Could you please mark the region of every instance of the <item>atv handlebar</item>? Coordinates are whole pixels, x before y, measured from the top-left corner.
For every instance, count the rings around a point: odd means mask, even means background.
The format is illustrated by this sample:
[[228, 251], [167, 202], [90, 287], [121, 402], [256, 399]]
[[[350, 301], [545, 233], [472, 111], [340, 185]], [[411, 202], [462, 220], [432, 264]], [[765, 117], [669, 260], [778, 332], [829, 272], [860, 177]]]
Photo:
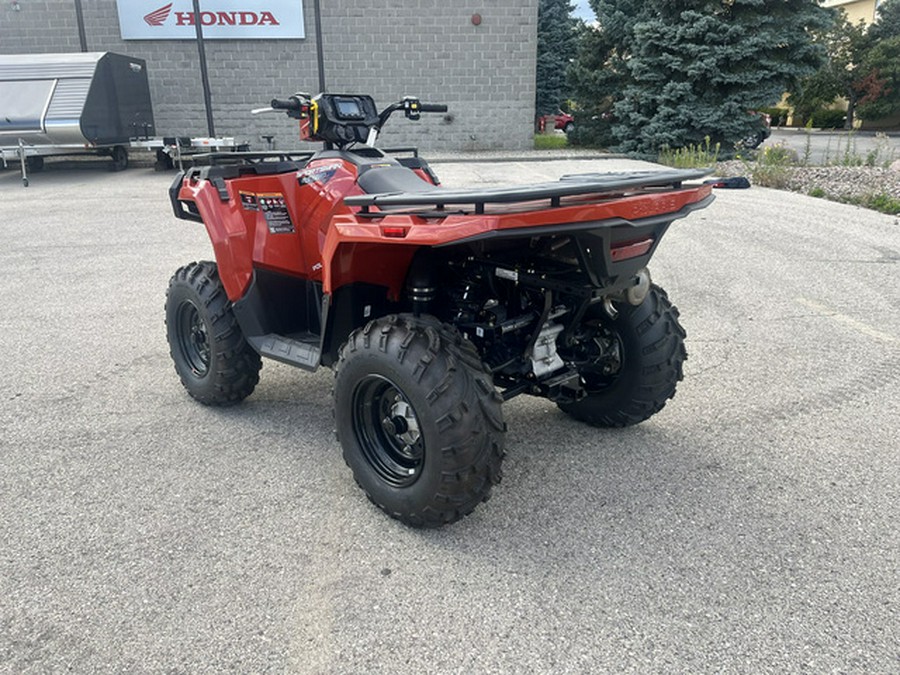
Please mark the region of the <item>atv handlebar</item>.
[[420, 113], [444, 113], [448, 111], [448, 106], [444, 104], [438, 104], [420, 103], [418, 99], [413, 97], [405, 97], [404, 99], [388, 106], [379, 115], [379, 130], [384, 125], [391, 114], [399, 110], [403, 110], [407, 118], [413, 120], [418, 120]]
[[415, 121], [424, 113], [447, 113], [449, 108], [446, 104], [423, 103], [416, 97], [408, 96], [388, 106], [379, 113], [371, 96], [356, 94], [320, 94], [314, 98], [302, 91], [283, 99], [272, 98], [269, 107], [252, 110], [253, 114], [282, 111], [301, 122], [301, 140], [319, 140], [342, 147], [351, 143], [362, 142], [373, 145], [385, 123], [393, 113], [402, 110], [406, 118]]
[[272, 109], [293, 110], [297, 110], [300, 106], [300, 102], [298, 98], [293, 96], [285, 100], [274, 98], [272, 99], [270, 104]]

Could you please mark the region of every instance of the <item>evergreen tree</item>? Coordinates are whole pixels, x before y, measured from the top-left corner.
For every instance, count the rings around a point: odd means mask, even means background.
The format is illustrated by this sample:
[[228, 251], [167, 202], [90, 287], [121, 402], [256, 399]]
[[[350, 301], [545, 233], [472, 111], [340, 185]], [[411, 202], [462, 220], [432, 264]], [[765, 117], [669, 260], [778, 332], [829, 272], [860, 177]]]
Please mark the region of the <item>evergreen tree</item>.
[[876, 17], [876, 22], [870, 27], [869, 33], [874, 42], [900, 37], [900, 0], [887, 0], [878, 6]]
[[555, 113], [567, 97], [566, 86], [566, 71], [571, 60], [575, 56], [577, 35], [576, 27], [579, 22], [570, 16], [573, 8], [569, 0], [539, 0], [536, 81], [536, 112], [538, 116]]
[[[728, 149], [754, 130], [759, 121], [749, 112], [775, 103], [793, 82], [815, 71], [821, 63], [823, 50], [810, 39], [809, 29], [826, 27], [831, 15], [813, 0], [590, 0], [601, 24], [590, 48], [586, 42], [571, 73], [577, 101], [612, 101], [613, 120], [611, 130], [621, 151], [655, 155], [662, 146], [679, 147], [702, 142], [706, 136]], [[592, 78], [585, 74], [601, 61], [609, 73]], [[597, 50], [586, 59], [585, 49]]]

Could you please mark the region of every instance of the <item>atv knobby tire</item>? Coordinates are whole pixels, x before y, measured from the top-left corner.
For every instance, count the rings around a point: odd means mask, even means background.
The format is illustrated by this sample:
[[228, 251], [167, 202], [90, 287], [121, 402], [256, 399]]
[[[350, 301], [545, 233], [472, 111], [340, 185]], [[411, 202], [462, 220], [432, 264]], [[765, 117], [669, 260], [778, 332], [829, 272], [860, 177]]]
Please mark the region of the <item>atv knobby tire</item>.
[[389, 515], [413, 527], [436, 527], [459, 520], [489, 498], [492, 487], [500, 481], [505, 427], [502, 414], [502, 401], [472, 344], [462, 338], [456, 330], [428, 317], [416, 318], [410, 315], [397, 315], [376, 319], [351, 333], [337, 361], [334, 389], [336, 428], [345, 459], [358, 483], [372, 502]]
[[580, 370], [589, 396], [575, 403], [560, 403], [558, 407], [574, 418], [597, 427], [624, 427], [642, 422], [661, 410], [675, 393], [677, 382], [683, 379], [683, 363], [687, 357], [684, 344], [685, 332], [678, 321], [678, 310], [669, 302], [666, 292], [654, 284], [640, 306], [618, 305], [618, 315], [612, 320], [601, 308], [593, 315], [610, 337], [618, 341], [620, 352], [620, 365], [616, 372], [606, 374], [599, 365], [595, 369], [590, 365]]
[[190, 264], [179, 269], [170, 280], [166, 298], [166, 321], [168, 342], [176, 370], [185, 388], [192, 397], [207, 405], [226, 406], [236, 404], [251, 394], [259, 380], [261, 358], [246, 342], [235, 317], [214, 263], [204, 261]]

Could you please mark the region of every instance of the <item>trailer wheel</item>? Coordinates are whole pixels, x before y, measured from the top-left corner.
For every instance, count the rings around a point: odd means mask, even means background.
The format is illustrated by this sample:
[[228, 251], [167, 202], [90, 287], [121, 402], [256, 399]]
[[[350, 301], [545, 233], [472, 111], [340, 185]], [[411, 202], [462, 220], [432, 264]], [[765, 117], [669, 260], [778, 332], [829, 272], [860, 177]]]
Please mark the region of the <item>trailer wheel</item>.
[[110, 170], [118, 172], [127, 169], [129, 161], [127, 149], [123, 146], [117, 145], [112, 148], [111, 155], [112, 161]]
[[360, 487], [374, 504], [392, 517], [414, 527], [437, 527], [460, 519], [489, 498], [492, 487], [500, 481], [505, 427], [501, 407], [502, 402], [474, 347], [450, 327], [430, 319], [401, 315], [380, 318], [351, 333], [339, 356], [334, 384], [335, 422], [344, 457]]
[[175, 369], [190, 396], [207, 405], [224, 406], [236, 404], [251, 394], [259, 380], [259, 372], [262, 366], [260, 356], [246, 343], [213, 262], [203, 261], [180, 268], [171, 278], [166, 298], [166, 321], [168, 342]]
[[573, 403], [558, 403], [560, 409], [574, 418], [597, 427], [624, 427], [642, 422], [661, 410], [675, 393], [677, 382], [683, 379], [683, 362], [688, 358], [684, 345], [685, 332], [678, 321], [678, 310], [669, 302], [666, 292], [654, 284], [640, 306], [619, 306], [619, 314], [612, 320], [600, 308], [587, 319], [598, 322], [600, 329], [598, 339], [607, 345], [603, 352], [580, 367], [579, 371], [588, 394], [586, 398]]

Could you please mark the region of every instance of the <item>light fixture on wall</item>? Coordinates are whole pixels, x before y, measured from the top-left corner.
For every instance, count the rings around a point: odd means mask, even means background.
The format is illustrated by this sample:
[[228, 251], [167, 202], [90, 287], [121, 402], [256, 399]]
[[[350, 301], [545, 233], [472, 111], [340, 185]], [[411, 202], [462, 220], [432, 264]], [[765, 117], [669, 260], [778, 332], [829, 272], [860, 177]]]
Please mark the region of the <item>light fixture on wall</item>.
[[22, 9], [18, 0], [12, 0], [11, 4], [11, 8], [15, 11], [19, 11]]

